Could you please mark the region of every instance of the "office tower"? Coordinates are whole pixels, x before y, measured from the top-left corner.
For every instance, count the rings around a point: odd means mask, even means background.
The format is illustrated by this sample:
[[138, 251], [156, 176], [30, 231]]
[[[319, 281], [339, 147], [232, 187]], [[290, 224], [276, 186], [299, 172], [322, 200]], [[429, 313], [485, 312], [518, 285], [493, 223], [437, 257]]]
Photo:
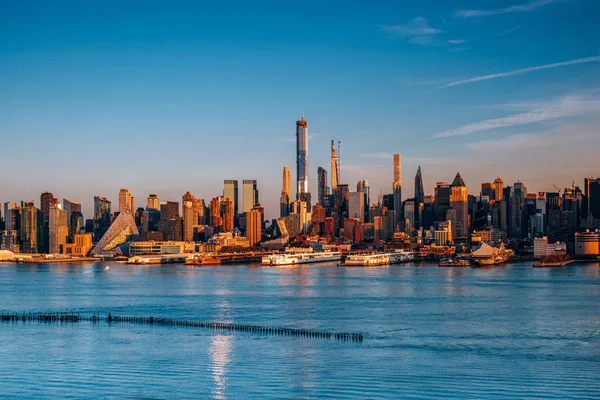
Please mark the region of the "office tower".
[[39, 243], [38, 242], [39, 251], [43, 253], [49, 253], [49, 222], [50, 208], [50, 204], [54, 199], [53, 194], [49, 192], [45, 192], [41, 194], [40, 204], [40, 208], [43, 215], [42, 234], [41, 232]]
[[179, 214], [179, 202], [167, 201], [160, 204], [160, 212], [159, 231], [163, 233], [163, 237], [165, 241], [179, 241], [183, 240], [183, 221]]
[[424, 203], [424, 197], [425, 197], [423, 185], [422, 175], [420, 166], [418, 166], [418, 169], [415, 177], [415, 181], [414, 196], [416, 204]]
[[218, 197], [211, 199], [210, 206], [210, 220], [209, 224], [215, 229], [215, 233], [221, 232], [223, 225], [221, 214], [221, 199]]
[[5, 231], [9, 232], [18, 230], [18, 219], [16, 215], [17, 204], [14, 202], [6, 202], [4, 205], [4, 213]]
[[238, 180], [224, 180], [223, 198], [225, 201], [228, 197], [231, 200], [233, 209], [233, 213], [237, 216], [238, 212]]
[[485, 182], [481, 184], [481, 195], [482, 197], [486, 196], [489, 200], [495, 200], [496, 194], [495, 196], [495, 191], [494, 184], [490, 182]]
[[447, 211], [450, 206], [450, 202], [451, 186], [444, 182], [437, 182], [436, 184], [434, 198], [435, 202], [435, 206], [436, 218], [438, 222], [446, 221], [446, 215]]
[[98, 242], [92, 251], [93, 255], [102, 254], [121, 253], [118, 247], [139, 237], [139, 232], [132, 213], [127, 206], [124, 211], [120, 212], [116, 219], [112, 223]]
[[358, 192], [353, 192], [349, 193], [348, 208], [349, 212], [348, 213], [348, 219], [358, 219], [361, 223], [365, 221], [364, 217], [365, 213], [365, 205], [364, 201], [365, 197], [363, 192], [356, 191]]
[[494, 193], [495, 197], [494, 200], [499, 201], [503, 199], [503, 188], [504, 190], [503, 180], [499, 177], [498, 177], [494, 180], [493, 185]]
[[370, 221], [369, 217], [370, 195], [370, 189], [368, 180], [362, 180], [358, 182], [357, 187], [357, 191], [363, 193], [364, 201], [364, 209], [365, 213], [363, 218], [363, 222], [368, 222]]
[[300, 199], [302, 193], [309, 193], [308, 184], [308, 133], [307, 122], [304, 118], [304, 113], [302, 113], [302, 118], [296, 122], [296, 136], [297, 170], [297, 199]]
[[280, 198], [280, 217], [284, 217], [289, 215], [290, 211], [291, 191], [291, 175], [289, 167], [285, 166], [283, 167], [282, 186], [282, 190]]
[[259, 195], [257, 187], [257, 180], [243, 180], [243, 212], [245, 213], [250, 211], [259, 201]]
[[58, 199], [54, 199], [50, 202], [49, 225], [49, 249], [48, 253], [53, 254], [62, 252], [62, 247], [67, 244], [69, 230], [68, 225], [67, 211], [61, 209]]
[[198, 223], [194, 223], [193, 216], [193, 202], [189, 201], [182, 202], [183, 212], [183, 241], [191, 241], [193, 238], [193, 226]]
[[282, 191], [287, 192], [285, 193], [291, 194], [291, 172], [289, 167], [285, 166], [283, 167], [282, 186]]
[[318, 203], [323, 204], [324, 204], [324, 200], [326, 195], [328, 194], [327, 179], [327, 172], [324, 168], [320, 167], [318, 167]]
[[321, 235], [325, 233], [325, 227], [326, 215], [325, 208], [320, 204], [316, 204], [313, 208], [311, 219], [311, 227], [314, 227], [314, 234]]
[[63, 198], [63, 202], [62, 209], [67, 212], [67, 216], [69, 220], [72, 213], [72, 212], [77, 211], [81, 212], [81, 206], [82, 205], [77, 202], [73, 201]]
[[109, 228], [111, 224], [111, 202], [106, 199], [106, 198], [98, 196], [94, 196], [94, 240], [99, 241]]
[[393, 183], [394, 209], [396, 211], [394, 227], [396, 230], [399, 225], [401, 216], [401, 189], [402, 185], [401, 162], [401, 154], [394, 154], [393, 157], [394, 178]]
[[150, 194], [147, 200], [147, 208], [151, 209], [158, 210], [160, 209], [160, 205], [158, 196], [155, 194]]
[[193, 202], [192, 203], [193, 215], [192, 219], [193, 221], [193, 225], [197, 225], [202, 223], [204, 219], [204, 202], [202, 199], [198, 199], [194, 196], [188, 191], [182, 197], [182, 204], [187, 201]]
[[135, 210], [132, 196], [130, 190], [126, 188], [121, 188], [119, 194], [119, 212], [123, 212], [127, 207], [133, 213]]
[[596, 178], [586, 177], [584, 180], [584, 191], [586, 202], [586, 214], [584, 217], [591, 215], [592, 218], [596, 219], [600, 218], [600, 178]]
[[259, 244], [261, 240], [262, 236], [262, 228], [261, 219], [262, 217], [260, 209], [256, 208], [252, 208], [250, 211], [245, 213], [246, 217], [246, 236], [248, 239], [250, 246], [255, 246]]
[[522, 182], [518, 181], [512, 186], [508, 203], [509, 205], [509, 227], [508, 236], [517, 239], [521, 239], [527, 236], [528, 225], [526, 221], [524, 221], [524, 215], [523, 213], [525, 205], [525, 200], [527, 193], [527, 189]]
[[50, 204], [53, 200], [54, 198], [52, 193], [48, 192], [45, 192], [41, 194], [41, 200], [40, 204], [41, 204], [40, 208], [43, 214], [44, 220], [46, 223], [49, 219], [50, 211]]
[[450, 206], [454, 213], [454, 217], [452, 221], [453, 233], [455, 237], [464, 238], [468, 237], [469, 229], [468, 196], [468, 191], [466, 186], [459, 173], [458, 172], [451, 186], [450, 199]]
[[21, 250], [24, 253], [38, 253], [38, 226], [39, 228], [38, 217], [43, 218], [41, 212], [35, 207], [33, 202], [21, 202], [21, 224], [20, 228]]
[[332, 194], [336, 190], [339, 183], [339, 172], [338, 155], [335, 146], [335, 142], [332, 138], [331, 143], [331, 188]]
[[224, 232], [229, 232], [233, 231], [234, 227], [234, 215], [236, 215], [234, 212], [233, 203], [231, 199], [225, 198], [223, 205], [224, 210], [223, 213], [223, 228]]

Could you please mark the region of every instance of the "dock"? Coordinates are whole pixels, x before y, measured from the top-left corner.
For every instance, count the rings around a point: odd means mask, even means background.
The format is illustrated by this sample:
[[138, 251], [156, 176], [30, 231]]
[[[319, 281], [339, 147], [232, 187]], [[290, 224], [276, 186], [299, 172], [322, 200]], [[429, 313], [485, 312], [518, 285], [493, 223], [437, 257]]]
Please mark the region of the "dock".
[[543, 261], [532, 264], [534, 268], [553, 267], [563, 267], [565, 266], [576, 262], [576, 260], [563, 260], [565, 261], [547, 262], [543, 262]]
[[333, 332], [322, 330], [304, 329], [294, 328], [239, 324], [224, 322], [196, 321], [190, 320], [153, 317], [119, 316], [110, 313], [105, 317], [101, 317], [99, 313], [94, 313], [90, 316], [82, 316], [78, 313], [64, 312], [45, 313], [39, 312], [34, 313], [30, 312], [0, 312], [0, 322], [25, 323], [31, 322], [46, 323], [77, 323], [84, 322], [99, 323], [104, 322], [110, 324], [116, 323], [187, 327], [188, 328], [198, 328], [222, 331], [239, 332], [267, 335], [296, 337], [318, 339], [332, 339], [340, 341], [363, 342], [363, 333]]

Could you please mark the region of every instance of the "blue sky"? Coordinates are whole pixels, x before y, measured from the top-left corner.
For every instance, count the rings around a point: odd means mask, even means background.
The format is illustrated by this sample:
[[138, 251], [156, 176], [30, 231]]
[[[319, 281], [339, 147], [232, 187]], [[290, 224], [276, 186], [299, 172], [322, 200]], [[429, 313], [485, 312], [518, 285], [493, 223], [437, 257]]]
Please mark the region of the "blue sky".
[[416, 166], [422, 165], [426, 193], [432, 193], [435, 181], [451, 181], [458, 170], [472, 193], [478, 193], [480, 183], [501, 176], [507, 184], [520, 179], [534, 192], [582, 182], [585, 175], [600, 175], [597, 153], [600, 143], [600, 2], [593, 0], [496, 0], [492, 1], [459, 1], [281, 2], [129, 2], [3, 2], [0, 7], [0, 129], [4, 169], [0, 177], [0, 202], [38, 199], [43, 190], [84, 203], [84, 215], [90, 217], [93, 194], [105, 196], [116, 202], [119, 188], [128, 187], [141, 205], [149, 193], [158, 193], [161, 200], [178, 200], [187, 190], [207, 200], [221, 193], [223, 179], [258, 179], [261, 201], [270, 217], [277, 216], [282, 166], [289, 165], [295, 175], [295, 121], [304, 109], [310, 132], [309, 167], [312, 192], [316, 192], [316, 167], [329, 168], [329, 141], [333, 135], [342, 141], [342, 181], [353, 187], [360, 178], [370, 180], [373, 195], [392, 190], [392, 153], [403, 153], [404, 197], [411, 197]]

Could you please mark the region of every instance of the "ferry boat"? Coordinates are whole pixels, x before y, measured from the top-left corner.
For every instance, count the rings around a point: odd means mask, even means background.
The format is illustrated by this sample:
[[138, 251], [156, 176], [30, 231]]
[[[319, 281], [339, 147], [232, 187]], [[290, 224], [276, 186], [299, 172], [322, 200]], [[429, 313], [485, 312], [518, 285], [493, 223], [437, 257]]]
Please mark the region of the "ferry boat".
[[442, 267], [470, 267], [472, 263], [469, 259], [461, 258], [449, 258], [441, 260], [440, 259], [439, 266]]
[[338, 252], [306, 252], [304, 253], [294, 253], [274, 254], [262, 257], [262, 265], [278, 266], [285, 265], [290, 265], [312, 263], [337, 261], [341, 260], [341, 254]]
[[361, 254], [350, 255], [346, 257], [346, 259], [343, 265], [346, 266], [377, 266], [395, 264], [412, 261], [414, 260], [414, 253], [403, 251], [396, 251], [389, 253]]

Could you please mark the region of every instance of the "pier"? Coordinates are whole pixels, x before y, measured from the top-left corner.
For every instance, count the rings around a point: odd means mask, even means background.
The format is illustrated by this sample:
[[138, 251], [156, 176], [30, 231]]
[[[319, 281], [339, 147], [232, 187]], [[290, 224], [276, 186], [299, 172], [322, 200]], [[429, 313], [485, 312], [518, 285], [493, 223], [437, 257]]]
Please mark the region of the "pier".
[[332, 339], [342, 341], [363, 342], [363, 333], [332, 332], [323, 330], [304, 329], [266, 326], [239, 324], [220, 322], [206, 322], [181, 319], [161, 318], [153, 317], [119, 316], [109, 313], [105, 318], [95, 313], [90, 316], [82, 316], [78, 313], [58, 312], [59, 313], [0, 312], [0, 322], [9, 322], [70, 323], [90, 322], [95, 323], [105, 322], [109, 324], [118, 323], [151, 325], [172, 326], [209, 329], [221, 331], [242, 332], [267, 335], [288, 336], [319, 339]]

